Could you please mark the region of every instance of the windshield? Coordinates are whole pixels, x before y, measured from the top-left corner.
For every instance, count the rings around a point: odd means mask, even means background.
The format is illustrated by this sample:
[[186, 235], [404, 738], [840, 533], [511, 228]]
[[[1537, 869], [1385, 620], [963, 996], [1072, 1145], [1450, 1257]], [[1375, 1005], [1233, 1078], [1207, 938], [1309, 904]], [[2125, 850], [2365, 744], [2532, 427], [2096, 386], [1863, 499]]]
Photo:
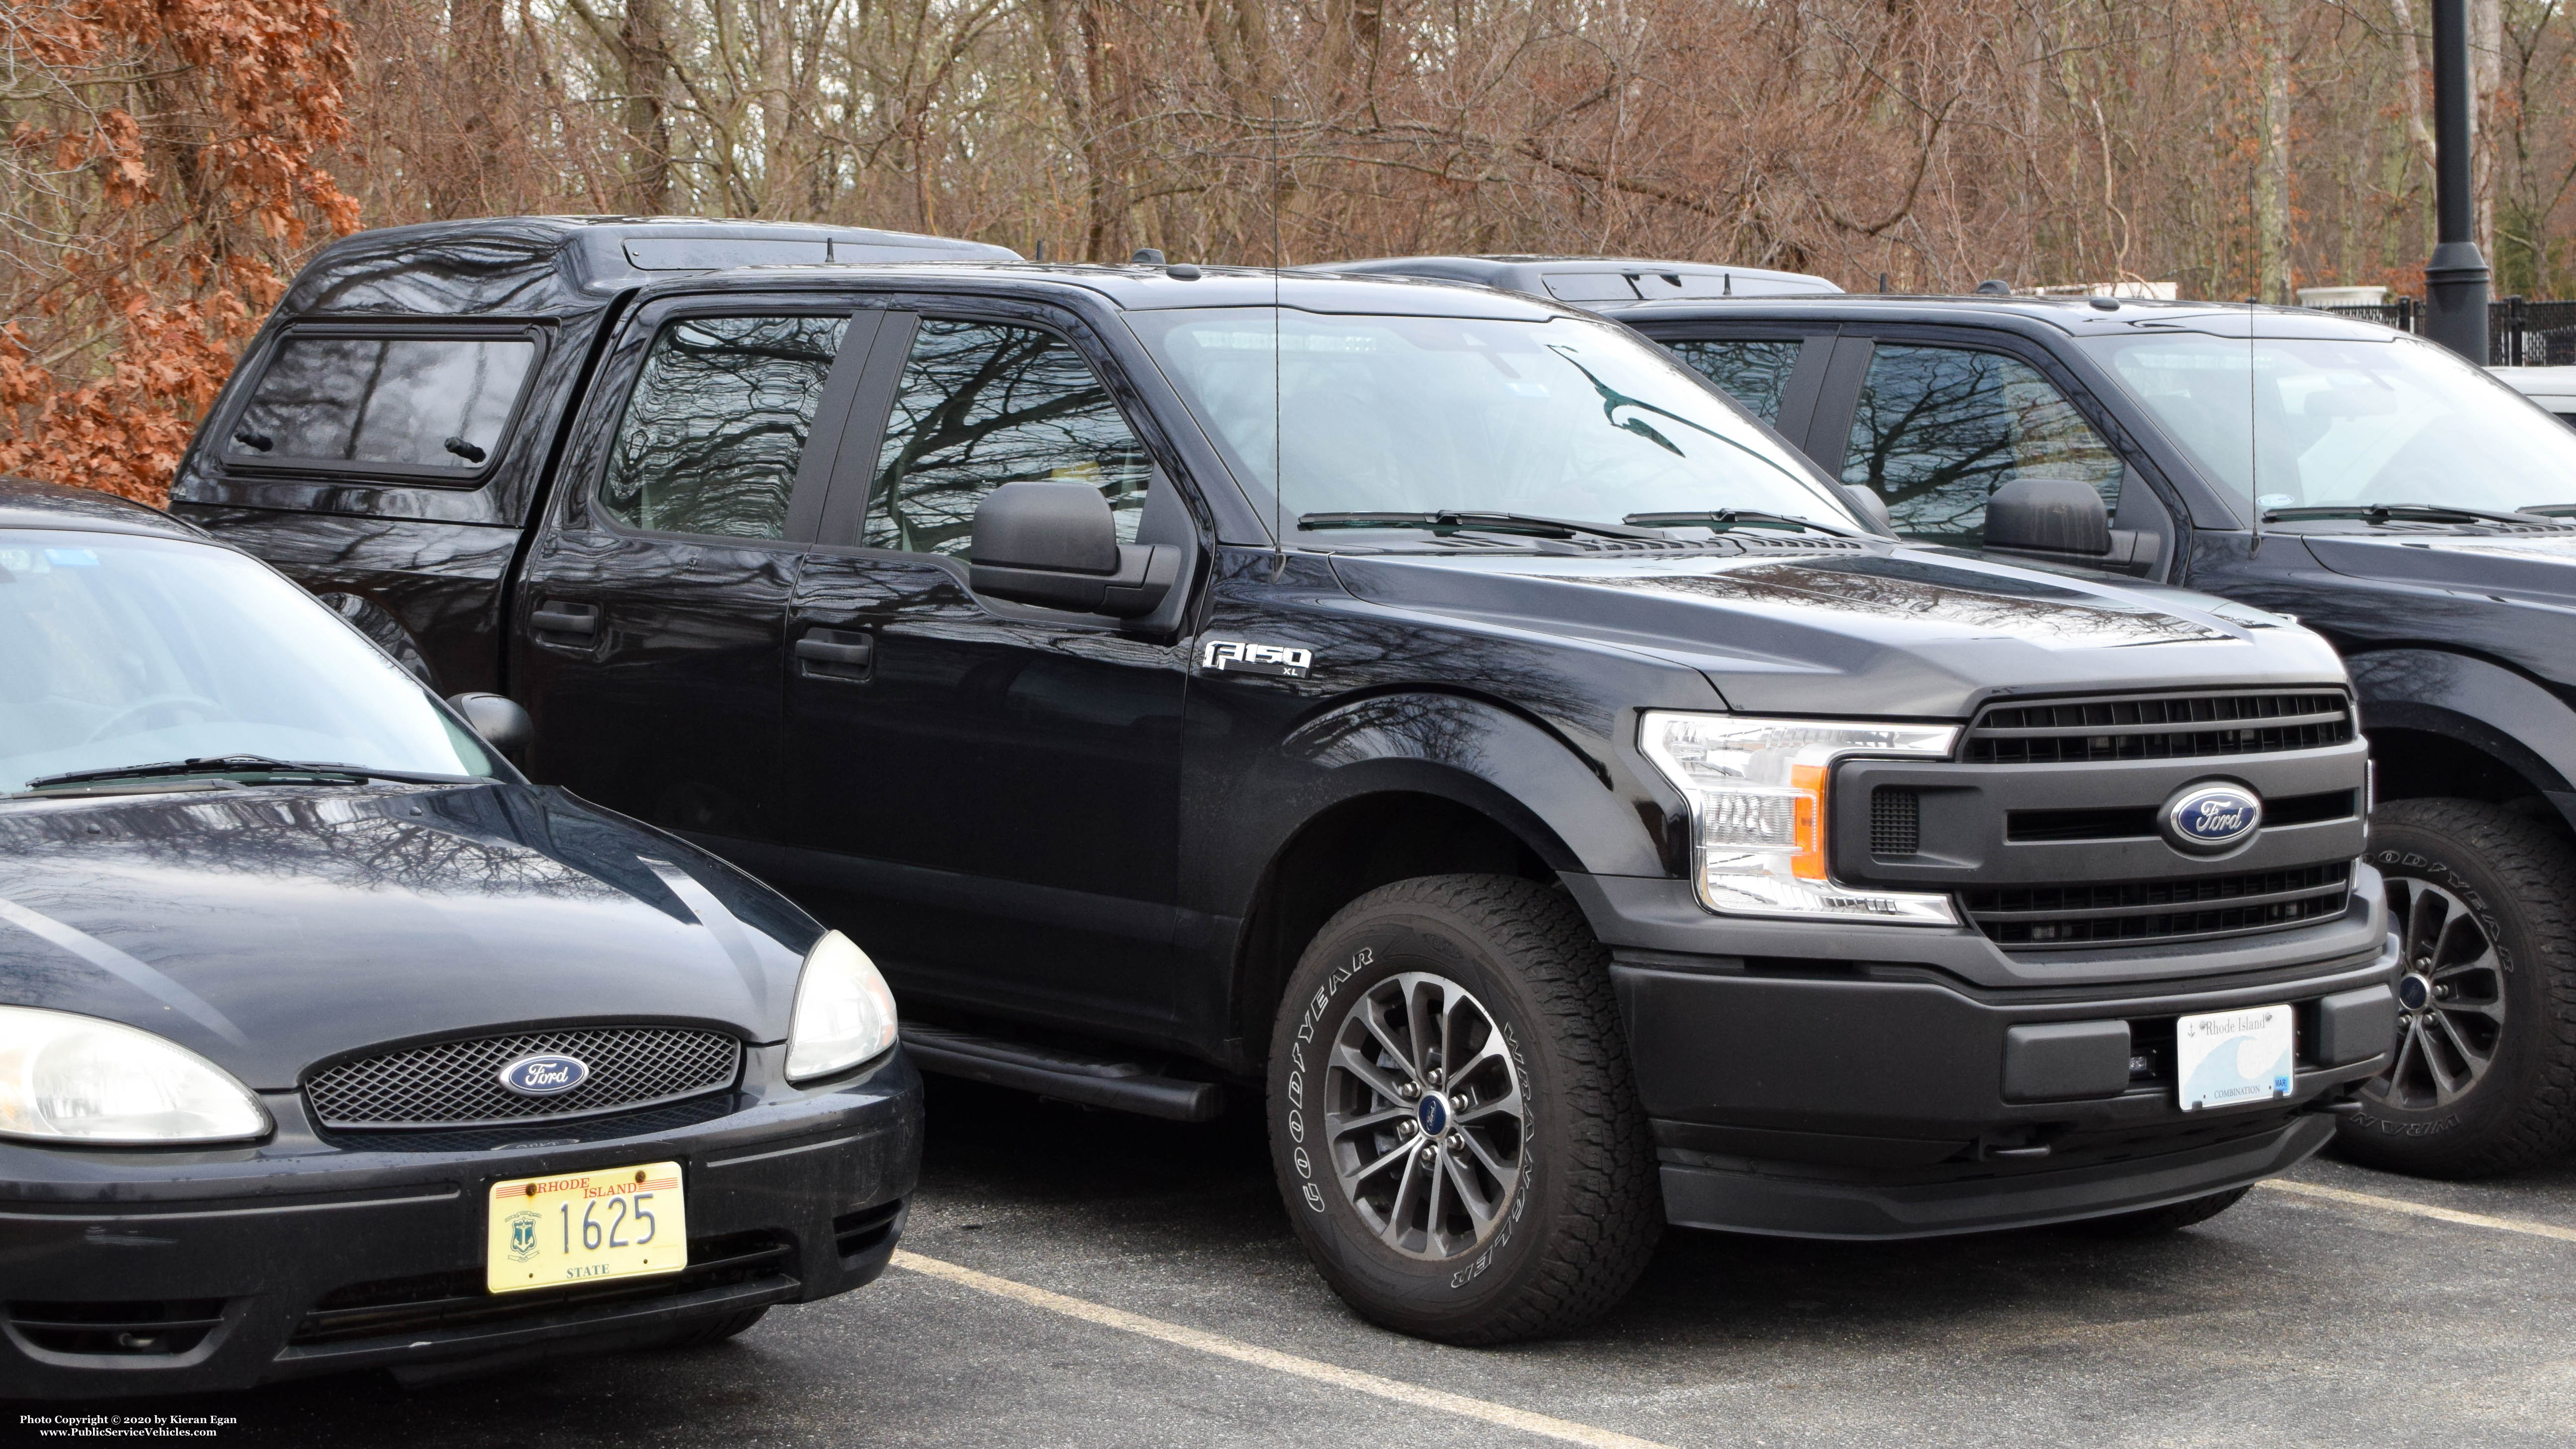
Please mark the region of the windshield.
[[2086, 339], [2084, 345], [2111, 368], [2201, 469], [2240, 499], [2257, 492], [2263, 509], [2413, 503], [2505, 512], [2576, 501], [2576, 433], [2507, 387], [2441, 347], [2401, 335], [2381, 340], [2231, 339], [2201, 334]]
[[1278, 506], [1294, 538], [1298, 518], [1328, 513], [1465, 511], [1521, 514], [1619, 526], [1631, 515], [1744, 510], [1782, 515], [1849, 532], [1864, 527], [1811, 466], [1665, 353], [1608, 324], [1567, 318], [1538, 321], [1324, 314], [1243, 307], [1129, 315], [1131, 321], [1262, 509]]
[[265, 567], [228, 550], [180, 541], [73, 532], [0, 530], [0, 793], [23, 790], [31, 780], [62, 773], [236, 754], [447, 776], [489, 776], [495, 769], [479, 744], [447, 718], [420, 683], [306, 593]]

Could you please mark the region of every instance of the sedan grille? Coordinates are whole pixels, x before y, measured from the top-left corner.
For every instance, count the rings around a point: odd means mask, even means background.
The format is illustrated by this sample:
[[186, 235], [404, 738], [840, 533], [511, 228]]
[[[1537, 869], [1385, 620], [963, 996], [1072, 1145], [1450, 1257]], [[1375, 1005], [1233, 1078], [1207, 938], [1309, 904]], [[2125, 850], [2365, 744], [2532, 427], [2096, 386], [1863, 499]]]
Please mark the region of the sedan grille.
[[2307, 693], [2234, 693], [2080, 699], [1991, 706], [1970, 726], [1964, 759], [1971, 764], [2046, 764], [2104, 761], [2210, 758], [2326, 748], [2355, 738], [2349, 699], [2339, 692]]
[[1996, 944], [2026, 948], [2073, 947], [2110, 943], [2153, 944], [2290, 928], [2341, 914], [2346, 909], [2352, 864], [2332, 863], [2235, 875], [2124, 883], [2045, 885], [1970, 890], [1963, 894], [1971, 920]]
[[[667, 1102], [729, 1088], [740, 1074], [741, 1041], [728, 1034], [711, 1030], [664, 1027], [559, 1029], [431, 1044], [337, 1064], [310, 1077], [304, 1086], [313, 1115], [324, 1126], [337, 1129], [465, 1127], [583, 1116]], [[579, 1085], [558, 1095], [525, 1096], [502, 1087], [500, 1069], [521, 1058], [541, 1054], [575, 1057], [589, 1069]]]

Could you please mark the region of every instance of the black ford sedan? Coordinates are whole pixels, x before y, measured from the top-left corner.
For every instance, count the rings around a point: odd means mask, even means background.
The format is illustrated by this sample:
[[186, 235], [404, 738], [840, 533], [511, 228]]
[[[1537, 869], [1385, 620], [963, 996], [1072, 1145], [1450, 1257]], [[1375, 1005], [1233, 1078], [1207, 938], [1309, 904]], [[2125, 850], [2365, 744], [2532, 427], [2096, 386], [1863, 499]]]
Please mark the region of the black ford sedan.
[[[866, 954], [765, 887], [683, 842], [525, 781], [493, 745], [345, 622], [265, 566], [156, 513], [97, 495], [0, 480], [0, 1398], [81, 1397], [215, 1389], [370, 1365], [424, 1378], [594, 1349], [706, 1341], [740, 1331], [773, 1305], [831, 1296], [869, 1281], [889, 1260], [918, 1167], [920, 1081], [896, 1044], [894, 1003]], [[489, 736], [505, 737], [515, 709], [490, 697], [468, 705]]]

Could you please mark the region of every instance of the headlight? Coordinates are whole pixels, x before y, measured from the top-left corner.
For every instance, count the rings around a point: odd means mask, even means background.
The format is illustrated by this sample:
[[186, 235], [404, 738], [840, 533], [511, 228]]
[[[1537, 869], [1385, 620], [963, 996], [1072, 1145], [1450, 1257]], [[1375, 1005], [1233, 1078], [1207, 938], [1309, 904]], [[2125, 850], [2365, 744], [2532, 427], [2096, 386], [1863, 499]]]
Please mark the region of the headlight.
[[896, 1006], [889, 989], [868, 956], [839, 931], [828, 931], [806, 955], [794, 1008], [784, 1073], [791, 1082], [811, 1079], [840, 1071], [884, 1052], [894, 1044], [897, 1028]]
[[0, 1135], [60, 1144], [99, 1146], [199, 1143], [256, 1138], [270, 1131], [269, 1115], [255, 1097], [229, 1075], [197, 1055], [148, 1032], [101, 1019], [36, 1008], [0, 1007]]
[[1852, 891], [1831, 882], [1826, 864], [1827, 797], [1832, 761], [1849, 754], [1947, 758], [1957, 733], [1956, 727], [1753, 718], [1649, 711], [1643, 717], [1641, 749], [1690, 802], [1695, 882], [1700, 901], [1711, 910], [1733, 914], [1860, 919], [1889, 923], [1956, 925], [1955, 911], [1947, 894]]

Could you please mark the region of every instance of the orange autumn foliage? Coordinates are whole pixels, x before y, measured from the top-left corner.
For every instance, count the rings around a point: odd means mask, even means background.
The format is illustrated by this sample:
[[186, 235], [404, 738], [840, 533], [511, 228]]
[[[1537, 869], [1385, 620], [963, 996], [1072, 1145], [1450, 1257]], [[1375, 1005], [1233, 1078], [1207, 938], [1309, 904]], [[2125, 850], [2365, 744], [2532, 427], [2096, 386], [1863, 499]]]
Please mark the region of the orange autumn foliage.
[[0, 470], [162, 502], [191, 430], [317, 229], [340, 235], [356, 229], [359, 208], [316, 159], [349, 139], [343, 91], [350, 69], [347, 28], [328, 0], [17, 0], [0, 20], [0, 42], [35, 103], [16, 108], [0, 163], [7, 205], [0, 213], [0, 288], [9, 320], [0, 326]]

